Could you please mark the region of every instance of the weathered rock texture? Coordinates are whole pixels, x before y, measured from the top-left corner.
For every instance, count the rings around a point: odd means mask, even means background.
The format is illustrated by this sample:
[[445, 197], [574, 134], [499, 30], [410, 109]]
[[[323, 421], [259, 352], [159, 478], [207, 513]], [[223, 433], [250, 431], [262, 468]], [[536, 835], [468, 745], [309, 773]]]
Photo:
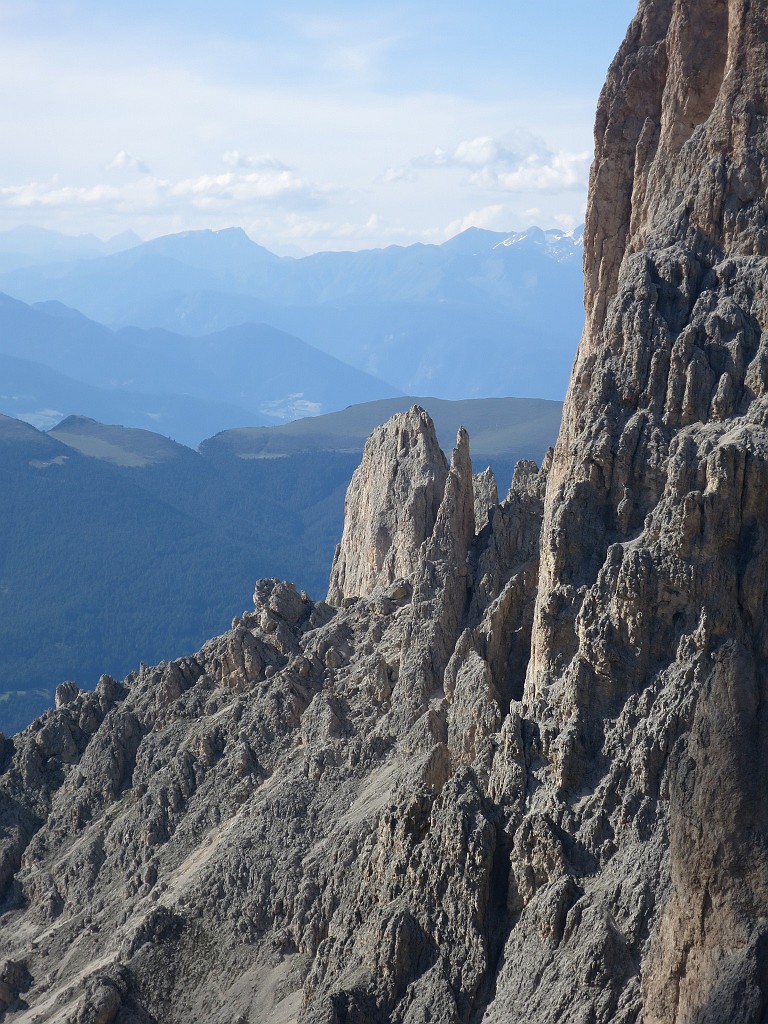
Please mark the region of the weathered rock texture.
[[[92, 1021], [371, 1021], [469, 1018], [486, 1003], [505, 910], [493, 898], [506, 870], [500, 835], [501, 814], [486, 792], [501, 728], [510, 731], [510, 707], [522, 693], [530, 635], [546, 472], [521, 464], [506, 500], [499, 505], [486, 477], [481, 488], [486, 524], [475, 534], [475, 491], [467, 434], [461, 431], [449, 466], [436, 444], [433, 424], [416, 408], [375, 434], [347, 506], [352, 519], [379, 502], [379, 523], [398, 520], [386, 488], [401, 474], [413, 493], [429, 490], [429, 513], [413, 513], [398, 532], [396, 567], [412, 569], [401, 578], [370, 574], [369, 548], [355, 549], [349, 528], [336, 565], [365, 597], [345, 596], [337, 609], [274, 579], [257, 583], [253, 610], [191, 658], [142, 670], [120, 684], [105, 676], [91, 695], [66, 682], [57, 692], [57, 708], [6, 744], [0, 779], [4, 908], [0, 943], [29, 991], [9, 983], [5, 995], [12, 1019]], [[498, 767], [499, 785], [515, 786]]]
[[768, 201], [768, 10], [753, 0], [643, 0], [600, 99], [587, 231], [585, 327], [556, 449], [541, 468], [521, 463], [503, 503], [490, 475], [473, 476], [468, 439], [462, 430], [449, 465], [439, 451], [428, 417], [416, 408], [374, 434], [352, 486], [327, 604], [274, 580], [257, 583], [253, 610], [191, 658], [142, 670], [120, 684], [104, 676], [93, 695], [64, 683], [53, 710], [20, 735], [0, 743], [0, 1006], [11, 1021], [254, 1022], [445, 1024], [759, 1024], [768, 1018], [768, 626]]
[[[642, 966], [626, 983], [610, 980], [618, 995], [637, 985], [644, 1021], [761, 1020], [766, 1001], [768, 891], [765, 708], [767, 644], [768, 408], [768, 11], [762, 2], [644, 2], [609, 75], [598, 112], [585, 259], [587, 326], [575, 368], [547, 496], [533, 646], [524, 705], [540, 729], [547, 787], [560, 791], [559, 825], [578, 806], [578, 827], [565, 826], [592, 856], [598, 875], [611, 872], [634, 829], [643, 841], [644, 861], [623, 872], [622, 883], [646, 894], [634, 901], [648, 938], [627, 943], [628, 955]], [[628, 927], [609, 902], [589, 900], [626, 939]], [[597, 796], [605, 786], [624, 809], [613, 811]]]
[[337, 604], [350, 597], [368, 596], [375, 588], [412, 574], [420, 563], [421, 546], [432, 533], [445, 486], [448, 467], [427, 412], [414, 406], [409, 412], [396, 415], [372, 434], [365, 447], [361, 464], [353, 476], [346, 499], [343, 535], [334, 559], [328, 596], [330, 602]]

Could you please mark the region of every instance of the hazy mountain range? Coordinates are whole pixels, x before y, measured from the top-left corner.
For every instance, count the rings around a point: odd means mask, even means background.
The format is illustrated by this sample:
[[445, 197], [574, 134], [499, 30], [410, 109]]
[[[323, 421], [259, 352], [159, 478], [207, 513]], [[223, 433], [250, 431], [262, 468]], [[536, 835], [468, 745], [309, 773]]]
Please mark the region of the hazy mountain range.
[[25, 266], [44, 265], [53, 261], [86, 258], [111, 254], [140, 244], [141, 240], [132, 230], [122, 233], [107, 240], [103, 240], [92, 234], [73, 236], [34, 226], [19, 226], [12, 229], [0, 231], [0, 270], [7, 270]]
[[[582, 234], [538, 230], [507, 234], [471, 228], [442, 245], [417, 245], [351, 253], [319, 253], [299, 259], [275, 256], [235, 228], [166, 236], [113, 253], [80, 258], [75, 246], [54, 261], [20, 264], [0, 274], [0, 290], [26, 303], [47, 303], [36, 312], [56, 323], [62, 342], [49, 333], [49, 349], [31, 346], [12, 318], [23, 314], [4, 301], [0, 331], [2, 354], [35, 361], [93, 387], [116, 388], [132, 394], [178, 397], [183, 395], [236, 407], [230, 420], [198, 432], [197, 439], [221, 427], [275, 420], [403, 393], [428, 393], [447, 399], [509, 395], [562, 399], [582, 321]], [[175, 434], [172, 415], [161, 410], [156, 420], [130, 420], [120, 405], [110, 419], [155, 428], [191, 442], [193, 433]], [[51, 299], [117, 332], [107, 336]], [[188, 382], [201, 373], [212, 386], [203, 395]], [[55, 412], [101, 412], [60, 402], [52, 406]], [[262, 325], [257, 332], [225, 333], [246, 323]], [[5, 405], [3, 410], [17, 416], [29, 410]], [[280, 375], [287, 361], [293, 374], [290, 381]], [[347, 364], [323, 362], [323, 355]]]
[[0, 410], [45, 429], [74, 412], [136, 427], [151, 428], [192, 446], [212, 433], [241, 424], [267, 424], [343, 407], [349, 404], [399, 394], [395, 388], [286, 333], [262, 324], [242, 324], [203, 337], [187, 338], [162, 329], [125, 328], [113, 331], [55, 301], [29, 306], [0, 293]]
[[[0, 460], [4, 530], [0, 548], [0, 693], [19, 693], [0, 705], [0, 728], [19, 725], [51, 700], [51, 689], [64, 675], [93, 686], [99, 671], [126, 672], [139, 656], [152, 661], [191, 650], [247, 603], [253, 579], [274, 575], [290, 578], [320, 596], [341, 526], [345, 490], [370, 430], [426, 392], [441, 444], [450, 450], [460, 423], [471, 429], [477, 462], [495, 466], [504, 490], [518, 458], [540, 458], [559, 426], [561, 398], [581, 323], [581, 235], [533, 230], [511, 236], [472, 228], [441, 246], [419, 245], [356, 253], [322, 253], [300, 259], [276, 257], [238, 229], [184, 233], [140, 244], [125, 235], [106, 243], [29, 229], [0, 235], [0, 302], [0, 412]], [[513, 393], [531, 398], [467, 398]]]

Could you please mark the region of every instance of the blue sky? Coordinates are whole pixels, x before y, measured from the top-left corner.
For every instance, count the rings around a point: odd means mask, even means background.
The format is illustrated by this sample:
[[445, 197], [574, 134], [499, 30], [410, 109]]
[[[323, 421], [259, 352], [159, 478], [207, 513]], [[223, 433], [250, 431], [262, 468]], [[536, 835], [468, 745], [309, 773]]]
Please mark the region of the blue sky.
[[241, 225], [258, 241], [282, 253], [441, 240], [472, 224], [503, 231], [530, 225], [572, 227], [583, 218], [595, 105], [607, 68], [635, 11], [635, 0], [509, 0], [505, 2], [337, 3], [274, 3], [197, 0], [119, 3], [108, 0], [0, 0], [0, 129], [4, 142], [0, 171], [0, 229], [31, 223], [71, 233], [93, 232], [103, 237], [131, 228], [146, 238], [176, 230]]

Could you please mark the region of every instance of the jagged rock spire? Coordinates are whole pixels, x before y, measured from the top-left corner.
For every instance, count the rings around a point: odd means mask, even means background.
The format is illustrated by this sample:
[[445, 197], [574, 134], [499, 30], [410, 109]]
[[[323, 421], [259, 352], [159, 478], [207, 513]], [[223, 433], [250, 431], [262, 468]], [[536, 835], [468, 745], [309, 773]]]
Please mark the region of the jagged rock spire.
[[374, 431], [365, 446], [361, 464], [355, 472], [347, 492], [343, 535], [335, 553], [327, 600], [332, 604], [339, 604], [347, 597], [367, 597], [378, 587], [386, 587], [396, 579], [411, 576], [420, 563], [422, 545], [432, 534], [445, 487], [448, 465], [438, 442], [431, 418], [421, 407], [414, 406], [408, 412], [396, 415]]

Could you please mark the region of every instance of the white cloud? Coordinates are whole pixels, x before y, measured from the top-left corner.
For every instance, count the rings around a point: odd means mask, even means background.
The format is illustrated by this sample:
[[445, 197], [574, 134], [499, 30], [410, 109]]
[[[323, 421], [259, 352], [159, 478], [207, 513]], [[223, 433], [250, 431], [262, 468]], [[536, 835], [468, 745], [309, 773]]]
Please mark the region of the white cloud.
[[560, 213], [562, 214], [555, 214], [552, 219], [558, 226], [567, 233], [571, 233], [579, 224], [579, 220], [571, 214]]
[[552, 153], [541, 140], [526, 131], [511, 134], [511, 144], [489, 136], [480, 136], [459, 142], [451, 151], [437, 147], [431, 154], [414, 158], [412, 165], [421, 169], [456, 168], [470, 171], [468, 184], [482, 189], [510, 192], [551, 192], [576, 189], [586, 190], [590, 157], [587, 152], [571, 152], [564, 150]]
[[274, 171], [279, 172], [292, 170], [292, 168], [269, 154], [261, 156], [255, 156], [244, 154], [235, 148], [224, 153], [222, 158], [225, 165], [237, 169], [247, 169], [263, 171]]
[[396, 184], [406, 182], [414, 182], [417, 176], [411, 171], [405, 168], [400, 168], [390, 167], [376, 180], [380, 183], [385, 184]]
[[120, 189], [112, 186], [100, 185], [86, 187], [70, 186], [59, 186], [55, 178], [48, 183], [34, 182], [22, 185], [4, 186], [0, 187], [0, 204], [15, 208], [49, 207], [91, 205], [100, 205], [119, 200], [121, 193]]
[[414, 159], [414, 167], [482, 167], [493, 164], [512, 165], [519, 163], [522, 158], [516, 152], [489, 135], [480, 135], [476, 138], [465, 139], [448, 152], [438, 146], [427, 156]]
[[445, 228], [442, 233], [444, 239], [449, 239], [469, 228], [476, 227], [500, 231], [508, 230], [503, 220], [508, 214], [506, 204], [494, 204], [481, 208], [472, 210], [464, 217], [450, 222]]
[[116, 171], [135, 170], [143, 174], [147, 174], [151, 173], [149, 168], [146, 163], [138, 159], [125, 150], [120, 150], [106, 166], [105, 169], [109, 171]]
[[441, 148], [437, 147], [430, 154], [417, 157], [412, 161], [413, 167], [426, 168], [433, 168], [451, 166], [451, 157], [446, 151]]
[[454, 155], [455, 162], [461, 166], [483, 166], [490, 163], [515, 163], [519, 158], [516, 154], [499, 145], [492, 137], [484, 136], [468, 141], [461, 142], [456, 148]]
[[538, 156], [531, 156], [520, 166], [510, 171], [495, 172], [492, 168], [485, 168], [478, 174], [473, 177], [473, 183], [486, 187], [497, 188], [510, 192], [533, 191], [550, 192], [568, 190], [582, 190], [586, 189], [591, 158], [589, 153], [574, 153], [563, 151], [543, 159]]
[[417, 157], [412, 161], [414, 166], [424, 168], [435, 168], [446, 167], [475, 169], [493, 165], [510, 166], [517, 166], [526, 158], [526, 154], [545, 151], [544, 144], [529, 133], [519, 131], [511, 134], [514, 142], [514, 148], [490, 136], [480, 136], [459, 142], [452, 150], [448, 151], [438, 147], [430, 154]]
[[[293, 214], [283, 219], [279, 225], [280, 235], [298, 245], [305, 251], [317, 251], [319, 246], [325, 250], [344, 250], [376, 248], [392, 244], [408, 244], [412, 242], [425, 240], [428, 232], [418, 231], [392, 223], [379, 213], [372, 213], [364, 220], [322, 220]], [[263, 223], [252, 224], [248, 233], [257, 238], [262, 228], [267, 231], [275, 226]]]
[[318, 199], [325, 189], [306, 183], [289, 171], [273, 172], [255, 172], [244, 174], [230, 172], [214, 175], [203, 175], [196, 178], [185, 179], [168, 186], [167, 194], [172, 197], [189, 199], [195, 203], [218, 201], [246, 202], [269, 199]]
[[87, 186], [61, 185], [55, 177], [48, 182], [32, 182], [20, 185], [0, 186], [0, 206], [24, 209], [109, 206], [124, 213], [137, 213], [189, 206], [200, 209], [264, 201], [301, 205], [316, 204], [332, 191], [332, 187], [309, 184], [288, 170], [240, 173], [232, 171], [170, 181], [149, 175], [123, 184], [98, 184]]

